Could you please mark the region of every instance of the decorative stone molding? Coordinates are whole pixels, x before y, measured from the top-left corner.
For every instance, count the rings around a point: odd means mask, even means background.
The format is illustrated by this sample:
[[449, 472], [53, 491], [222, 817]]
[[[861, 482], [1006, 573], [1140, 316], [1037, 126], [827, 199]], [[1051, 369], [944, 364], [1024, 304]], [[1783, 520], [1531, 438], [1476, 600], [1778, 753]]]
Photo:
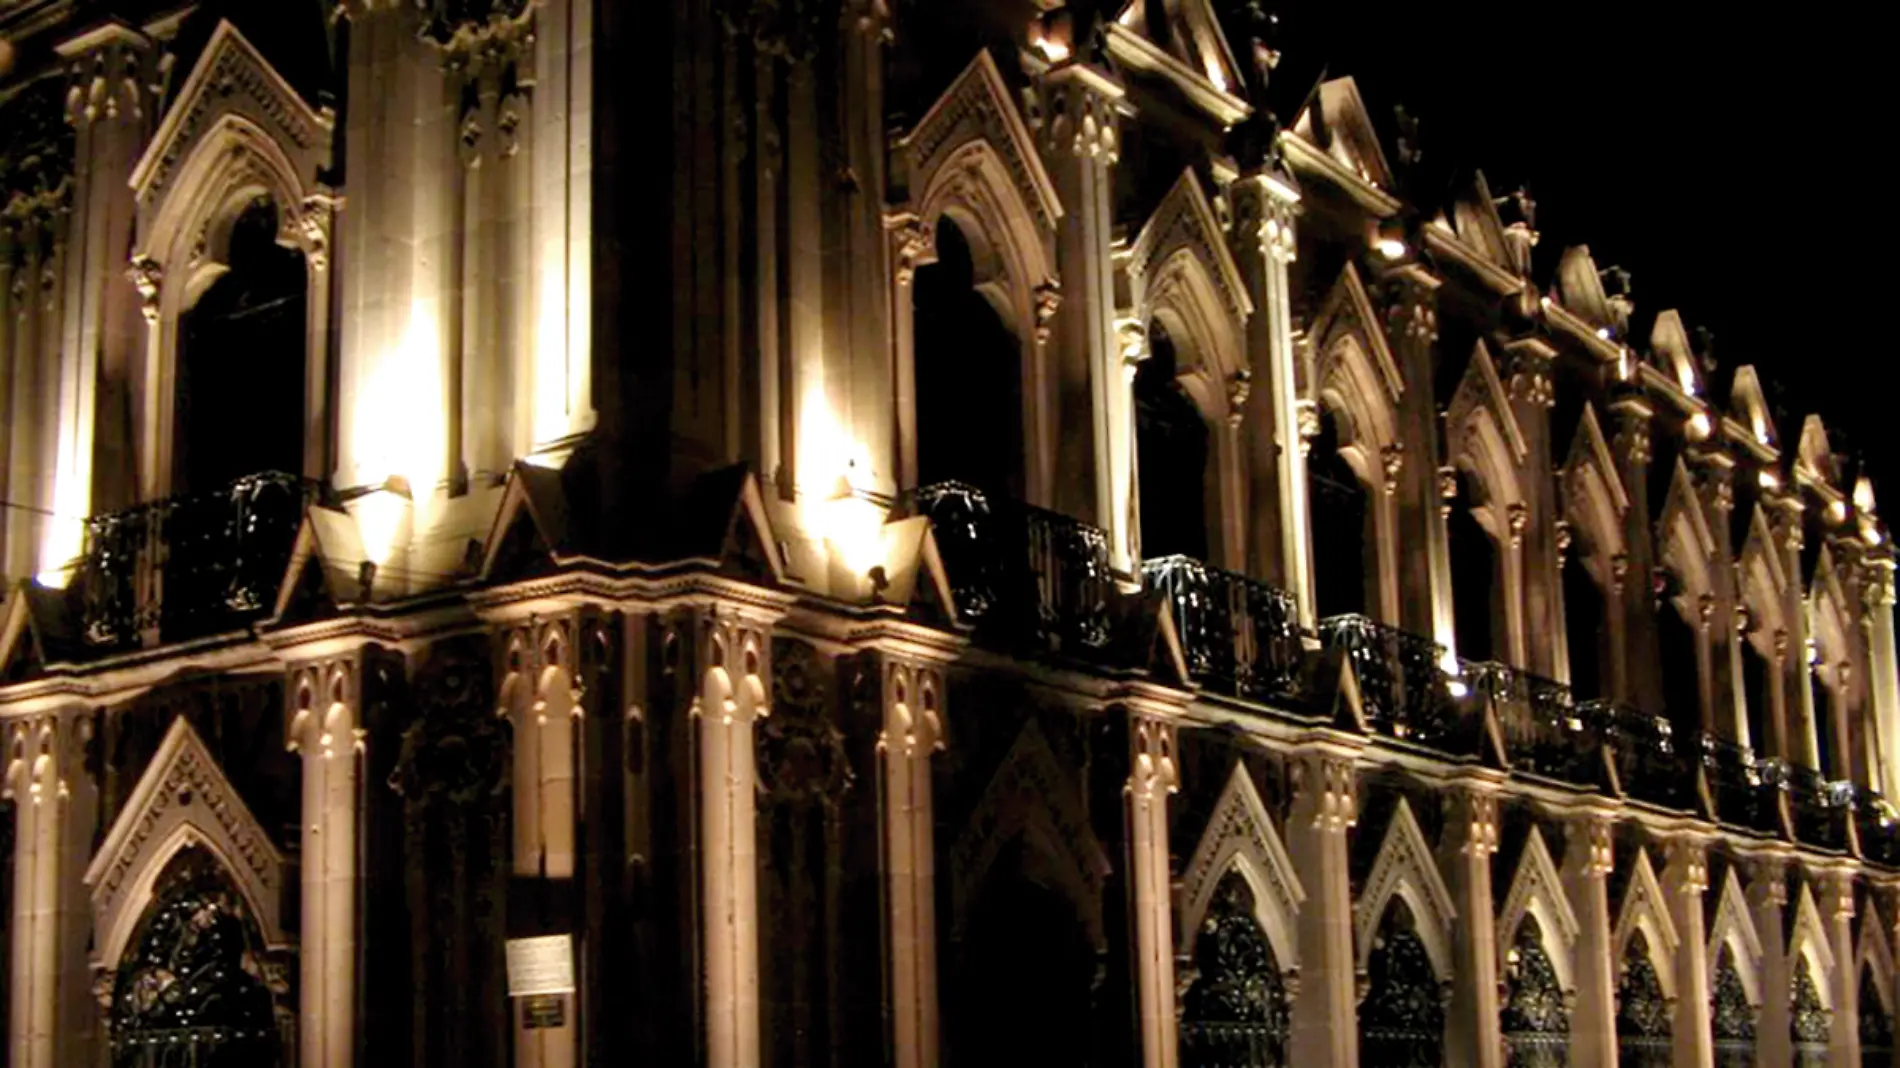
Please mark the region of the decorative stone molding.
[[[1052, 233], [1063, 212], [1053, 184], [1040, 162], [1031, 137], [990, 54], [982, 51], [896, 147], [914, 192], [927, 194], [943, 171], [958, 169], [967, 161], [967, 149], [981, 145], [987, 149], [985, 165], [992, 159], [1013, 195], [1043, 233]], [[932, 219], [935, 213], [920, 213]]]
[[[1237, 341], [1254, 309], [1243, 278], [1228, 249], [1220, 225], [1194, 171], [1190, 168], [1180, 175], [1142, 227], [1130, 251], [1128, 270], [1144, 297], [1143, 306], [1157, 305], [1172, 285], [1186, 285], [1217, 296], [1226, 331]], [[1236, 349], [1229, 354], [1234, 365], [1222, 368], [1228, 374], [1246, 362]], [[1198, 268], [1192, 279], [1175, 279], [1177, 272], [1189, 270], [1189, 261]]]
[[1613, 960], [1621, 962], [1625, 959], [1629, 942], [1635, 932], [1641, 930], [1654, 960], [1665, 997], [1675, 997], [1676, 980], [1674, 969], [1663, 965], [1679, 950], [1680, 938], [1665, 897], [1645, 850], [1639, 847], [1635, 850], [1621, 908], [1612, 933]]
[[1884, 924], [1879, 920], [1879, 910], [1869, 904], [1871, 919], [1859, 924], [1859, 937], [1855, 949], [1854, 971], [1856, 978], [1863, 973], [1871, 976], [1873, 985], [1882, 1000], [1880, 1011], [1892, 1015], [1895, 1007], [1895, 963]]
[[1581, 932], [1581, 927], [1562, 885], [1561, 878], [1539, 831], [1532, 826], [1526, 839], [1519, 862], [1498, 917], [1495, 940], [1499, 974], [1506, 974], [1508, 953], [1526, 914], [1535, 917], [1546, 944], [1545, 949], [1565, 991], [1576, 990], [1572, 949]]
[[1237, 872], [1252, 890], [1255, 916], [1283, 970], [1296, 973], [1300, 966], [1298, 917], [1306, 892], [1243, 763], [1237, 762], [1180, 880], [1177, 953], [1190, 956], [1202, 921], [1226, 872]]
[[205, 847], [225, 866], [259, 924], [267, 946], [278, 949], [291, 943], [282, 918], [287, 862], [217, 764], [185, 717], [177, 717], [84, 875], [92, 899], [94, 964], [115, 971], [151, 896], [153, 884], [173, 855], [190, 844]]
[[1732, 867], [1726, 874], [1718, 899], [1707, 942], [1707, 961], [1710, 987], [1714, 988], [1716, 967], [1722, 947], [1727, 947], [1751, 1005], [1759, 1006], [1762, 1000], [1761, 979], [1762, 945], [1737, 873]]
[[1793, 901], [1795, 912], [1787, 946], [1787, 957], [1791, 962], [1797, 957], [1806, 957], [1823, 1005], [1832, 1010], [1833, 1003], [1831, 978], [1836, 964], [1836, 959], [1826, 927], [1822, 920], [1810, 884], [1803, 882]]
[[1292, 765], [1292, 786], [1297, 803], [1295, 813], [1305, 812], [1315, 828], [1326, 832], [1341, 833], [1355, 825], [1357, 820], [1355, 770], [1351, 760], [1320, 751], [1299, 756]]
[[1349, 262], [1326, 297], [1308, 332], [1317, 342], [1315, 349], [1318, 355], [1315, 377], [1321, 388], [1334, 379], [1334, 366], [1344, 356], [1356, 356], [1368, 362], [1374, 374], [1357, 376], [1360, 387], [1379, 385], [1391, 404], [1396, 404], [1404, 392], [1405, 384], [1381, 323], [1356, 269]]
[[1380, 848], [1353, 912], [1357, 971], [1365, 973], [1376, 930], [1390, 899], [1396, 895], [1405, 901], [1416, 921], [1418, 934], [1441, 981], [1449, 980], [1456, 970], [1452, 933], [1456, 911], [1453, 899], [1436, 866], [1431, 851], [1406, 800], [1401, 798], [1395, 807]]

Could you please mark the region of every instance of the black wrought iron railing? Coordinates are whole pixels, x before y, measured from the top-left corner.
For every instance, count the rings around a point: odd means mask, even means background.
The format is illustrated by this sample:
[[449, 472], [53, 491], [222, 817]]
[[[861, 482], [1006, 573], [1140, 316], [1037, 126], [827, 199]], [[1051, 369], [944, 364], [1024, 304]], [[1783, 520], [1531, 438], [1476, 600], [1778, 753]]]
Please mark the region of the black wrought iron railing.
[[1687, 804], [1689, 791], [1685, 790], [1684, 771], [1679, 763], [1672, 728], [1668, 719], [1607, 700], [1595, 700], [1578, 705], [1579, 716], [1598, 730], [1608, 747], [1622, 790], [1628, 795], [1659, 805], [1678, 807]]
[[1191, 675], [1201, 686], [1234, 696], [1259, 700], [1284, 696], [1294, 689], [1302, 650], [1295, 607], [1291, 596], [1267, 584], [1177, 554], [1143, 562], [1143, 580], [1168, 595]]
[[1568, 686], [1497, 662], [1466, 662], [1462, 664], [1464, 681], [1475, 693], [1490, 700], [1497, 713], [1507, 755], [1514, 770], [1585, 786], [1596, 784], [1601, 778], [1603, 741], [1598, 727], [1580, 715]]
[[176, 497], [87, 520], [87, 541], [76, 579], [85, 641], [100, 650], [130, 647], [149, 640], [178, 641], [242, 627], [268, 611], [277, 594], [305, 508], [319, 498], [319, 484], [294, 476], [270, 471], [242, 478], [219, 490]]
[[1278, 1028], [1266, 1023], [1184, 1021], [1180, 1027], [1180, 1062], [1184, 1068], [1279, 1068], [1286, 1063], [1286, 1046], [1289, 1038], [1285, 1028]]
[[1373, 728], [1381, 733], [1431, 747], [1446, 748], [1453, 742], [1457, 719], [1440, 665], [1445, 650], [1431, 640], [1374, 622], [1363, 615], [1340, 615], [1320, 621], [1318, 630], [1323, 646], [1344, 651], [1352, 662], [1359, 681], [1365, 713]]
[[1815, 769], [1790, 765], [1786, 778], [1786, 790], [1791, 829], [1797, 841], [1821, 849], [1844, 850], [1847, 845], [1847, 822], [1851, 818], [1854, 800], [1852, 783], [1845, 781], [1829, 781]]
[[1080, 655], [1107, 645], [1110, 637], [1109, 600], [1112, 583], [1105, 534], [1098, 528], [1066, 516], [992, 494], [964, 483], [944, 482], [910, 490], [903, 503], [908, 510], [930, 518], [960, 613], [975, 625], [980, 635], [1011, 647]]
[[1781, 765], [1760, 760], [1750, 748], [1705, 732], [1697, 732], [1691, 736], [1693, 743], [1692, 751], [1700, 754], [1701, 769], [1718, 821], [1763, 833], [1773, 833], [1779, 829], [1778, 792], [1781, 788]]
[[1880, 794], [1858, 787], [1853, 787], [1853, 809], [1855, 824], [1861, 855], [1867, 859], [1887, 865], [1900, 865], [1900, 812]]

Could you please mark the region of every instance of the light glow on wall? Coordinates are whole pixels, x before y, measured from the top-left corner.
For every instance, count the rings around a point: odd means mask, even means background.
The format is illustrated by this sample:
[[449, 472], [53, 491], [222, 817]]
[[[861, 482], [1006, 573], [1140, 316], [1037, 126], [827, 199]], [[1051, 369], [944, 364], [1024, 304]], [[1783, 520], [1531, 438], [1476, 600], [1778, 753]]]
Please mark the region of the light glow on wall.
[[847, 431], [837, 418], [827, 396], [821, 376], [811, 375], [801, 396], [798, 431], [797, 479], [801, 521], [806, 530], [826, 540], [853, 574], [862, 576], [883, 561], [882, 532], [886, 509], [874, 498], [875, 483], [867, 448]]
[[352, 445], [357, 463], [352, 477], [355, 485], [382, 484], [392, 477], [402, 478], [414, 491], [426, 495], [444, 477], [447, 455], [445, 402], [442, 379], [443, 346], [434, 303], [417, 298], [412, 303], [402, 342], [370, 365], [353, 399]]
[[567, 278], [558, 261], [554, 268], [539, 271], [537, 302], [532, 400], [532, 432], [535, 444], [566, 438], [573, 428], [569, 425], [568, 306]]

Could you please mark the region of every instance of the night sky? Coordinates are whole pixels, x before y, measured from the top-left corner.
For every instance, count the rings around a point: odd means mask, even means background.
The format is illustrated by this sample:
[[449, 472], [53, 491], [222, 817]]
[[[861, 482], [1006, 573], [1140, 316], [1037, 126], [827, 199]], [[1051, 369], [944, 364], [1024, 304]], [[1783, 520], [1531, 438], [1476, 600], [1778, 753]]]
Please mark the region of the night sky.
[[1275, 108], [1287, 122], [1320, 72], [1354, 76], [1391, 155], [1395, 102], [1420, 119], [1426, 169], [1449, 175], [1480, 168], [1497, 196], [1524, 183], [1538, 203], [1538, 282], [1547, 286], [1557, 257], [1570, 244], [1587, 243], [1599, 268], [1620, 265], [1632, 273], [1636, 339], [1646, 344], [1651, 317], [1677, 307], [1687, 326], [1712, 329], [1719, 365], [1754, 363], [1767, 381], [1785, 448], [1792, 448], [1803, 412], [1821, 412], [1835, 450], [1865, 457], [1878, 486], [1900, 493], [1900, 450], [1891, 431], [1887, 269], [1895, 245], [1893, 212], [1881, 208], [1894, 91], [1885, 76], [1900, 63], [1869, 16], [1812, 4], [1782, 6], [1773, 20], [1745, 7], [1704, 8], [1722, 16], [1697, 18], [1673, 5], [1411, 4], [1390, 6], [1308, 1], [1279, 3], [1281, 64], [1272, 88]]

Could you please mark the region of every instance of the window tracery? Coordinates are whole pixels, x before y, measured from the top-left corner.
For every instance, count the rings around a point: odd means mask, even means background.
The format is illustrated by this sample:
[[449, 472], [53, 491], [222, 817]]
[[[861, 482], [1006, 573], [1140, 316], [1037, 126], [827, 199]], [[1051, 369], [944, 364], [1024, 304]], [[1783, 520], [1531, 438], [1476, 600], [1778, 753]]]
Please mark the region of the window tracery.
[[1505, 979], [1507, 990], [1500, 1021], [1507, 1048], [1508, 1068], [1560, 1068], [1567, 1064], [1570, 1021], [1568, 998], [1560, 983], [1553, 962], [1545, 948], [1542, 930], [1534, 914], [1525, 914], [1507, 957]]
[[1813, 976], [1810, 962], [1805, 954], [1797, 954], [1792, 982], [1791, 1000], [1790, 1033], [1797, 1068], [1820, 1068], [1827, 1063], [1831, 1012], [1823, 1002]]
[[1443, 1063], [1445, 1012], [1443, 992], [1426, 947], [1417, 932], [1413, 914], [1402, 898], [1394, 897], [1373, 939], [1367, 969], [1369, 982], [1359, 1012], [1362, 1063], [1387, 1068], [1435, 1068]]
[[1749, 1068], [1754, 1064], [1756, 1008], [1749, 1000], [1731, 948], [1723, 944], [1718, 954], [1711, 997], [1711, 1026], [1716, 1066], [1720, 1068]]
[[1664, 993], [1658, 973], [1651, 959], [1646, 935], [1639, 929], [1632, 934], [1626, 948], [1617, 993], [1616, 1029], [1618, 1046], [1618, 1063], [1625, 1068], [1666, 1068], [1672, 1061], [1671, 1007]]
[[1276, 1068], [1284, 1064], [1290, 1029], [1290, 1004], [1280, 967], [1254, 915], [1251, 889], [1238, 871], [1230, 871], [1222, 880], [1196, 937], [1193, 959], [1194, 976], [1183, 1003], [1181, 1062], [1185, 1068]]

